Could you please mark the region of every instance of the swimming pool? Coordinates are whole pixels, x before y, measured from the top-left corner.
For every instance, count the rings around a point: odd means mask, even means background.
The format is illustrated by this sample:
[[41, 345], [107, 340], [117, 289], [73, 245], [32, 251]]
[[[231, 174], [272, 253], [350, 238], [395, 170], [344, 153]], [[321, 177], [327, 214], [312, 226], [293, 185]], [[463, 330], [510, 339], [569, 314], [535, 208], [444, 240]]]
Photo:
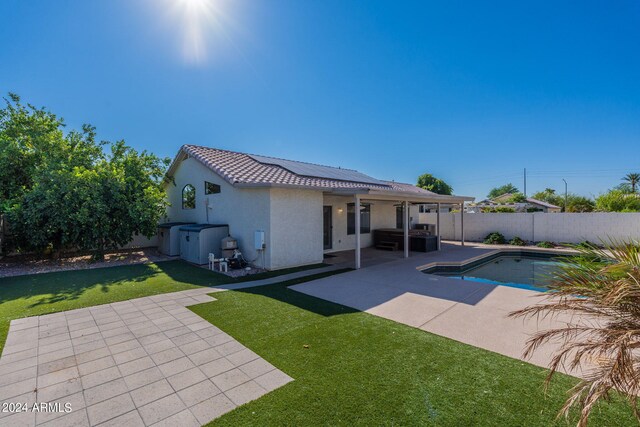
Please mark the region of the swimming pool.
[[463, 267], [441, 266], [428, 269], [422, 272], [458, 279], [519, 288], [543, 292], [547, 290], [546, 286], [549, 282], [554, 273], [558, 269], [559, 263], [557, 255], [534, 253], [518, 253], [512, 254], [505, 253], [480, 260]]

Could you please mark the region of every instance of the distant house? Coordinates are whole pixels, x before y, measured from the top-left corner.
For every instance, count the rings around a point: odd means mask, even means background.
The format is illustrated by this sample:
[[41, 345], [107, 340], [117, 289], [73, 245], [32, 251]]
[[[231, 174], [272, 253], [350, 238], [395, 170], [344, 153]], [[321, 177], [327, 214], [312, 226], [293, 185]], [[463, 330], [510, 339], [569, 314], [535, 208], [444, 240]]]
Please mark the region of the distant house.
[[483, 202], [491, 203], [496, 204], [503, 204], [510, 203], [511, 199], [515, 196], [511, 193], [506, 193], [491, 199], [484, 200]]
[[[167, 210], [167, 221], [172, 223], [221, 224], [228, 225], [229, 232], [237, 241], [245, 259], [271, 270], [322, 262], [325, 252], [355, 250], [358, 268], [360, 248], [373, 245], [373, 231], [377, 229], [400, 229], [400, 235], [408, 236], [411, 223], [409, 206], [423, 204], [460, 204], [474, 199], [470, 197], [440, 195], [409, 184], [379, 180], [354, 170], [313, 164], [192, 145], [183, 145], [169, 168], [166, 189], [170, 206]], [[265, 245], [256, 243], [256, 231], [260, 231]], [[211, 249], [216, 252], [219, 245]]]
[[538, 208], [541, 212], [550, 213], [560, 213], [563, 209], [560, 207], [537, 199], [531, 198], [526, 198], [527, 205], [527, 209], [531, 209]]
[[475, 213], [484, 212], [490, 212], [498, 208], [512, 209], [516, 212], [533, 212], [558, 213], [562, 211], [561, 207], [533, 198], [527, 198], [522, 202], [512, 202], [514, 195], [511, 193], [507, 193], [491, 199], [486, 199], [471, 205], [467, 206], [467, 212]]

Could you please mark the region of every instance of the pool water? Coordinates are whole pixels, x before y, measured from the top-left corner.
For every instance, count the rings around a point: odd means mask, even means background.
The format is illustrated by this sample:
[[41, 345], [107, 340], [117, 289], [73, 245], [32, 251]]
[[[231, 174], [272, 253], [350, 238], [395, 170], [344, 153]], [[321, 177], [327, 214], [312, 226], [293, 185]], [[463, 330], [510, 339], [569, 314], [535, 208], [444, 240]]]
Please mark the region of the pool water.
[[538, 291], [547, 291], [546, 287], [557, 268], [560, 263], [549, 258], [501, 255], [482, 264], [459, 272], [434, 272], [433, 274], [459, 279], [520, 288]]

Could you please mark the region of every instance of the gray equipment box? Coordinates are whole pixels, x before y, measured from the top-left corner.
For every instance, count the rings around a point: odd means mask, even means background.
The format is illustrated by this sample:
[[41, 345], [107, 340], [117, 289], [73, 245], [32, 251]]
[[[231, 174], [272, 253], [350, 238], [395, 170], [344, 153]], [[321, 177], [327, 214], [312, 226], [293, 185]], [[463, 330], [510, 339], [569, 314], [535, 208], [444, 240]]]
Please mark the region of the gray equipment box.
[[180, 233], [179, 228], [184, 225], [195, 224], [187, 222], [171, 222], [158, 225], [158, 249], [160, 253], [170, 256], [176, 256], [180, 255]]
[[179, 227], [180, 233], [180, 257], [186, 261], [199, 265], [208, 264], [208, 254], [213, 253], [220, 258], [221, 244], [222, 239], [229, 235], [228, 225], [224, 224], [193, 224], [191, 225], [184, 225]]

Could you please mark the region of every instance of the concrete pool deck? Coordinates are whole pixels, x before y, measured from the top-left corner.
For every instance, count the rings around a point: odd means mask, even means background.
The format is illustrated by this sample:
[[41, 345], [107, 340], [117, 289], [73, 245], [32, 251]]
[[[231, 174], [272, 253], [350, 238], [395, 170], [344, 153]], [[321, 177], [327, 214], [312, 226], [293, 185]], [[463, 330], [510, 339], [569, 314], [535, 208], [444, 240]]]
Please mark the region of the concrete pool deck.
[[[541, 301], [543, 293], [518, 288], [467, 281], [422, 273], [423, 268], [434, 263], [457, 263], [488, 255], [497, 249], [483, 245], [470, 245], [464, 246], [443, 244], [443, 250], [424, 254], [412, 253], [411, 258], [388, 261], [338, 275], [292, 286], [293, 290], [347, 306], [484, 349], [522, 360], [523, 350], [530, 336], [540, 330], [562, 326], [572, 319], [568, 317], [539, 320], [507, 317], [509, 313]], [[538, 349], [527, 362], [547, 368], [558, 343], [552, 343]], [[579, 377], [581, 372], [568, 372]]]

